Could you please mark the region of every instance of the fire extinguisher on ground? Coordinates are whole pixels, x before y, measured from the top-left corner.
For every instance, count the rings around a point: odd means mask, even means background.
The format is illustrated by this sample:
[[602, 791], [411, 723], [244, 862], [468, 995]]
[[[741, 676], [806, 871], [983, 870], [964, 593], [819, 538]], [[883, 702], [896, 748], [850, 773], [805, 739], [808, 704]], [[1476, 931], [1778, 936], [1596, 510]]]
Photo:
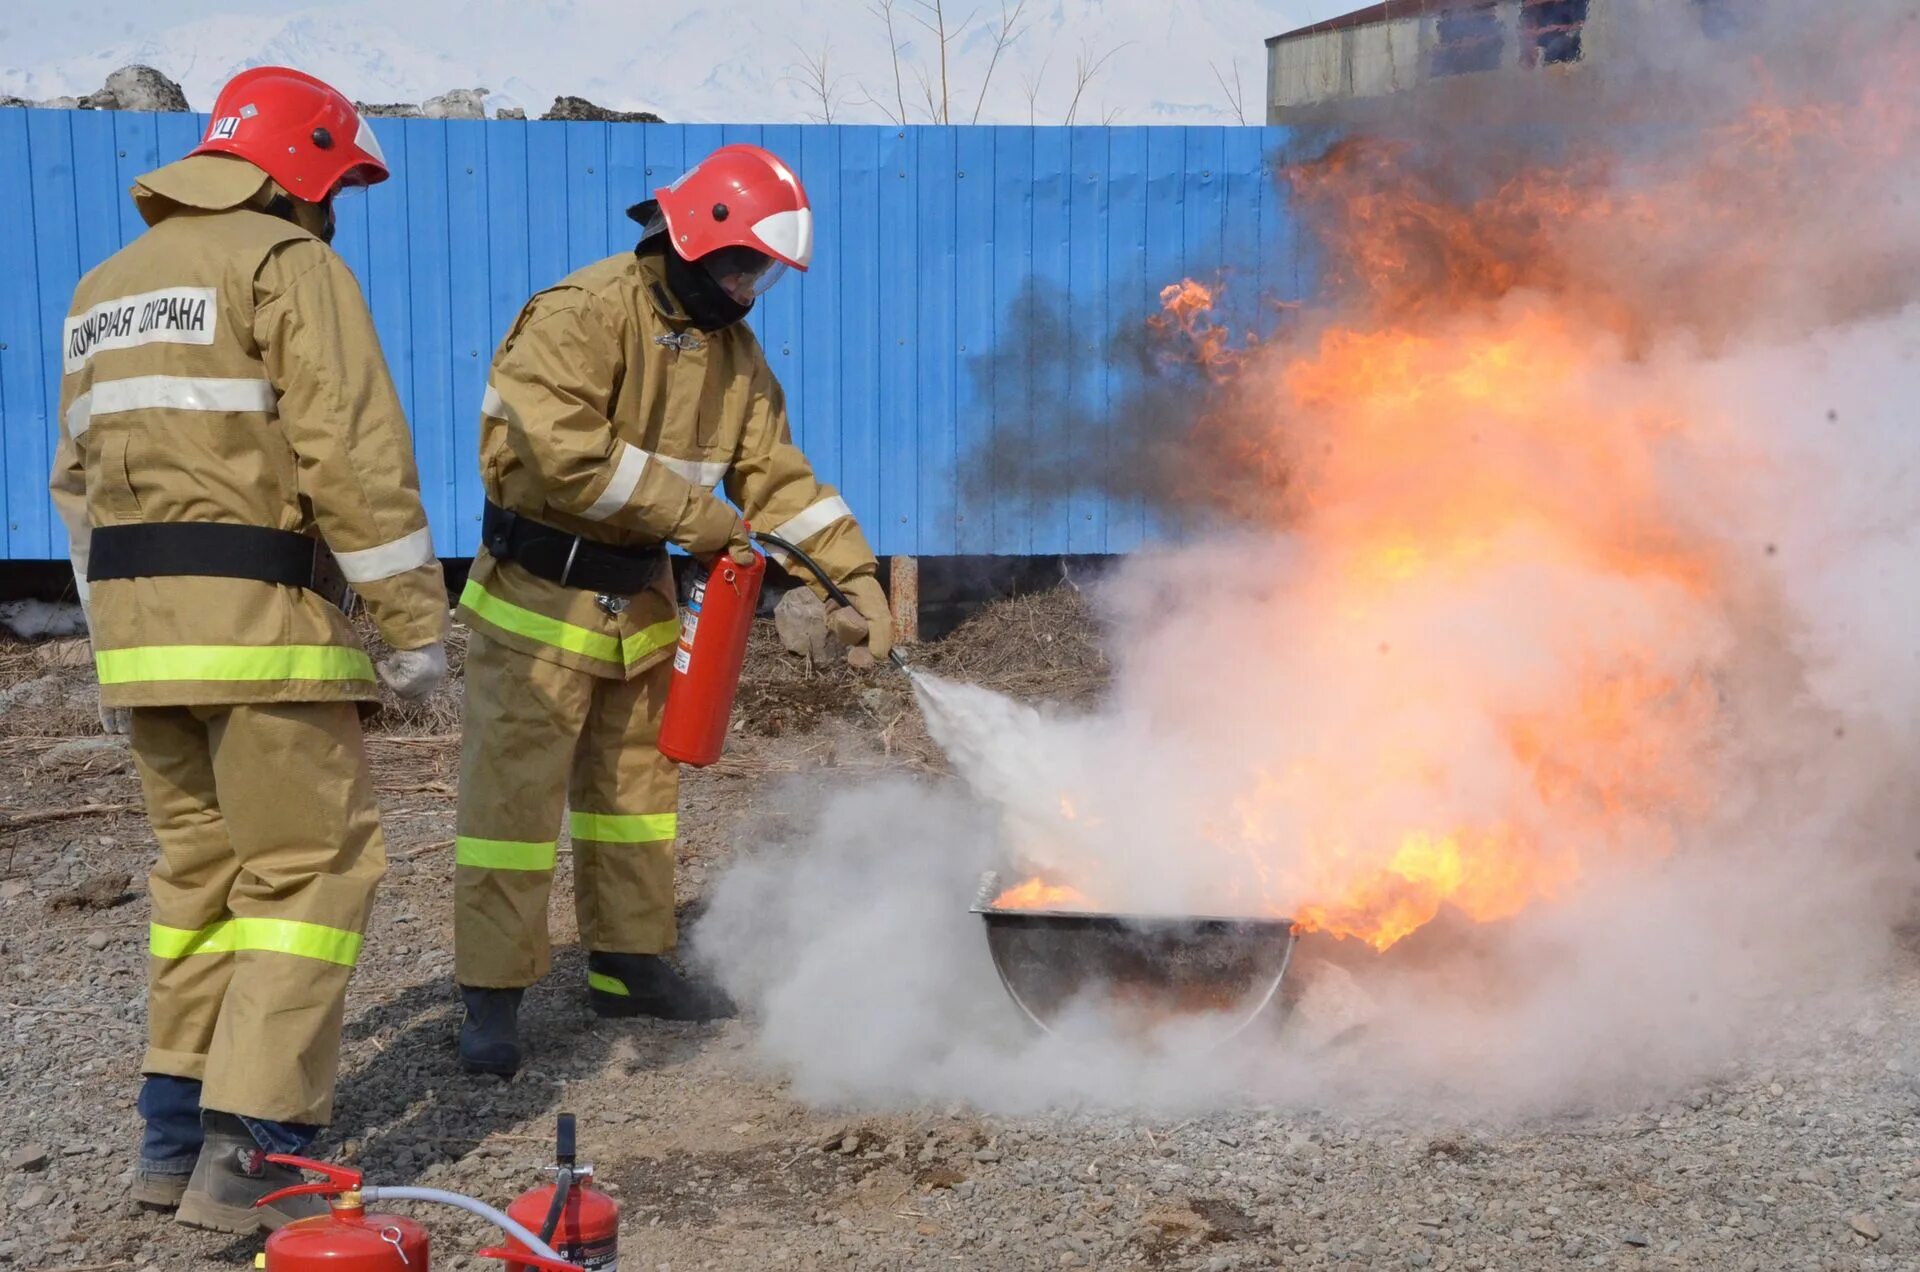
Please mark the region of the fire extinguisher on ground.
[[271, 1235], [255, 1265], [267, 1272], [429, 1272], [430, 1240], [427, 1229], [409, 1217], [369, 1212], [368, 1201], [421, 1201], [452, 1205], [500, 1226], [508, 1238], [504, 1246], [482, 1249], [478, 1256], [504, 1261], [508, 1272], [616, 1272], [619, 1208], [612, 1198], [592, 1187], [593, 1168], [576, 1161], [574, 1117], [559, 1115], [553, 1183], [526, 1192], [504, 1213], [478, 1200], [444, 1190], [419, 1187], [364, 1186], [359, 1170], [285, 1155], [270, 1155], [268, 1160], [325, 1176], [324, 1181], [281, 1189], [256, 1203], [262, 1205], [297, 1194], [328, 1197], [329, 1214], [290, 1223]]
[[[711, 764], [722, 754], [765, 571], [765, 557], [756, 551], [752, 563], [743, 567], [722, 551], [705, 577], [695, 583], [685, 611], [657, 747], [663, 756], [699, 768]], [[752, 536], [803, 565], [838, 604], [851, 607], [850, 600], [821, 567], [792, 543], [761, 532]], [[888, 655], [896, 668], [909, 670], [897, 648]]]
[[[557, 1121], [555, 1163], [550, 1169], [554, 1182], [526, 1192], [510, 1205], [506, 1213], [520, 1225], [535, 1233], [563, 1259], [589, 1272], [615, 1272], [620, 1208], [612, 1198], [592, 1186], [594, 1167], [577, 1162], [574, 1115], [560, 1114]], [[516, 1240], [508, 1241], [508, 1250], [518, 1252], [530, 1249]], [[507, 1272], [522, 1272], [523, 1262], [509, 1260]], [[523, 1266], [538, 1267], [539, 1263], [528, 1258]]]
[[510, 1248], [492, 1247], [477, 1252], [480, 1257], [503, 1260], [516, 1269], [536, 1268], [544, 1272], [585, 1272], [579, 1265], [565, 1261], [538, 1235], [484, 1202], [440, 1189], [413, 1187], [363, 1186], [361, 1172], [350, 1168], [274, 1153], [268, 1160], [326, 1176], [323, 1182], [298, 1185], [271, 1193], [257, 1204], [265, 1205], [292, 1195], [317, 1195], [329, 1198], [329, 1214], [292, 1222], [270, 1235], [255, 1265], [267, 1272], [429, 1272], [430, 1236], [423, 1226], [409, 1217], [368, 1211], [369, 1201], [425, 1201], [455, 1206], [496, 1224], [508, 1234]]

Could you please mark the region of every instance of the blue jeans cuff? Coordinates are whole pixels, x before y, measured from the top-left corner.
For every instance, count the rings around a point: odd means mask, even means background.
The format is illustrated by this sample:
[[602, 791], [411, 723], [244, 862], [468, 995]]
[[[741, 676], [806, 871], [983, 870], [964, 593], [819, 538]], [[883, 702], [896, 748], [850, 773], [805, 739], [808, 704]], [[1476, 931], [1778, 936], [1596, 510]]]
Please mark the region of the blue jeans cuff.
[[304, 1153], [317, 1137], [320, 1128], [316, 1126], [268, 1121], [241, 1116], [241, 1120], [259, 1145], [269, 1153], [296, 1155]]

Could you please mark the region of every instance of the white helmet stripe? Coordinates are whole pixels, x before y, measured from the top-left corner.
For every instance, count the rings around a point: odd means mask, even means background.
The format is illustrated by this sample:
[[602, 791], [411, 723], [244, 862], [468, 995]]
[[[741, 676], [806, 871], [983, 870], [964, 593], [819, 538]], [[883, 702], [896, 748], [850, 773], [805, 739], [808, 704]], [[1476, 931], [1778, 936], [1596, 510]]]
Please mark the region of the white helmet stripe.
[[357, 116], [358, 122], [354, 143], [357, 148], [384, 167], [388, 166], [375, 134], [368, 120], [363, 116]]
[[801, 209], [777, 212], [755, 223], [752, 229], [755, 236], [775, 255], [804, 269], [810, 262], [812, 243], [812, 222], [810, 209]]

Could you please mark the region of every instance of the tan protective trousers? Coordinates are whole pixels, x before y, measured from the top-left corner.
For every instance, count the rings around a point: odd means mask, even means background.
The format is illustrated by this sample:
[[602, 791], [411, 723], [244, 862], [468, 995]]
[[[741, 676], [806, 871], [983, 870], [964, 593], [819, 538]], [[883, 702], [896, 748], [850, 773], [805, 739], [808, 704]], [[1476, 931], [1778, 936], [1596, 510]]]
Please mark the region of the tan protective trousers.
[[678, 766], [655, 749], [672, 669], [667, 659], [626, 681], [600, 677], [512, 650], [476, 632], [471, 635], [465, 667], [465, 707], [456, 849], [456, 978], [461, 985], [494, 988], [526, 987], [550, 970], [548, 907], [561, 817], [566, 808], [574, 861], [575, 906], [582, 943], [592, 952], [660, 954], [675, 945], [674, 884]]
[[331, 1119], [345, 994], [386, 857], [357, 707], [343, 702], [133, 708], [132, 747], [161, 856], [150, 876], [149, 1046], [142, 1071], [203, 1080], [202, 1107], [265, 1120], [323, 1125]]

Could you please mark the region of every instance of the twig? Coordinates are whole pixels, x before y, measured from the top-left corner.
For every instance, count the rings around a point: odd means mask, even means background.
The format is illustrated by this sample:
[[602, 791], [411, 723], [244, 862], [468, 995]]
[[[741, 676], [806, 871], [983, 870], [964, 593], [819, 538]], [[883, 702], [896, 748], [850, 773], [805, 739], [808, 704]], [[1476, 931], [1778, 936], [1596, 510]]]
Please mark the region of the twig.
[[1063, 123], [1070, 126], [1076, 117], [1078, 105], [1086, 87], [1108, 62], [1131, 42], [1124, 42], [1113, 47], [1103, 54], [1095, 55], [1096, 46], [1090, 41], [1083, 45], [1082, 52], [1076, 60], [1076, 87]]
[[391, 861], [410, 861], [430, 853], [444, 850], [454, 846], [456, 841], [452, 839], [447, 839], [427, 844], [406, 853], [390, 856]]
[[971, 120], [971, 124], [978, 124], [985, 97], [993, 75], [1004, 50], [1024, 32], [1014, 30], [1023, 13], [1027, 0], [1021, 0], [1010, 10], [1003, 4], [1001, 13], [1002, 21], [996, 36], [994, 49], [987, 69], [984, 76]]
[[0, 822], [0, 833], [6, 833], [33, 825], [97, 815], [110, 815], [134, 811], [138, 806], [128, 803], [105, 804], [92, 803], [65, 808], [19, 813]]
[[134, 1263], [129, 1260], [120, 1260], [112, 1262], [99, 1264], [37, 1269], [29, 1269], [28, 1272], [113, 1272], [113, 1270], [133, 1267]]
[[[895, 122], [903, 126], [907, 123], [899, 55], [900, 47], [894, 24], [894, 10], [897, 0], [876, 0], [870, 11], [882, 19], [886, 27], [893, 67], [896, 90], [897, 113], [891, 116]], [[869, 93], [869, 101], [873, 100]]]
[[1233, 83], [1230, 89], [1224, 76], [1216, 64], [1210, 61], [1210, 66], [1239, 124], [1243, 126], [1247, 123], [1244, 105], [1244, 96], [1236, 57], [1232, 64], [1234, 74]]

